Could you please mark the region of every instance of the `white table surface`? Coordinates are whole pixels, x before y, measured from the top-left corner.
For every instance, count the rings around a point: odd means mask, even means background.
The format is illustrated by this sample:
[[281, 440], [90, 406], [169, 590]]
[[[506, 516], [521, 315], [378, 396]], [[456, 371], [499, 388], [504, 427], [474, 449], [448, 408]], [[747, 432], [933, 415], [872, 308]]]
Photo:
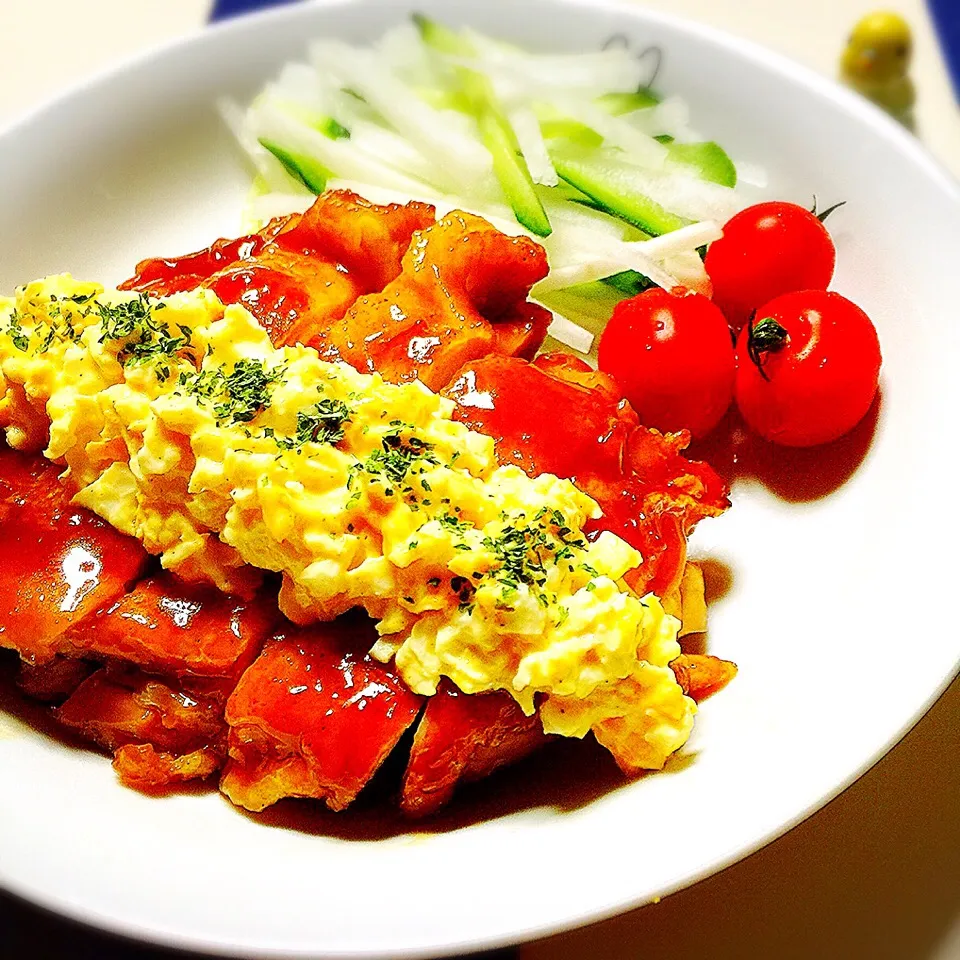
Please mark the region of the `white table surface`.
[[[823, 810], [757, 854], [696, 886], [622, 917], [520, 948], [520, 960], [673, 960], [755, 958], [888, 958], [901, 960], [955, 960], [960, 957], [960, 680], [955, 682], [913, 732], [871, 771]], [[199, 27], [206, 20], [210, 0], [0, 0], [0, 125], [103, 67]], [[829, 75], [834, 75], [840, 50], [853, 22], [874, 6], [867, 0], [645, 0], [645, 5], [698, 19], [770, 46]], [[891, 0], [889, 7], [905, 15], [914, 28], [917, 134], [945, 166], [960, 176], [960, 117], [922, 0]], [[106, 957], [103, 941], [41, 919], [40, 914], [0, 902], [0, 957]], [[156, 956], [154, 952], [112, 946], [110, 957]]]

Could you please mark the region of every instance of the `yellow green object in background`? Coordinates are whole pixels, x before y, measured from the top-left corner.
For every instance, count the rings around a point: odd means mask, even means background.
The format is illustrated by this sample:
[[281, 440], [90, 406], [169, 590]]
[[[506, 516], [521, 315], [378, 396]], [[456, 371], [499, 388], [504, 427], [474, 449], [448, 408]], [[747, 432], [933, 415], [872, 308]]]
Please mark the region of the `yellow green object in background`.
[[854, 26], [841, 59], [841, 79], [848, 85], [887, 111], [908, 127], [912, 127], [915, 92], [908, 71], [912, 53], [912, 37], [909, 25], [899, 14], [889, 11], [876, 11], [865, 16]]

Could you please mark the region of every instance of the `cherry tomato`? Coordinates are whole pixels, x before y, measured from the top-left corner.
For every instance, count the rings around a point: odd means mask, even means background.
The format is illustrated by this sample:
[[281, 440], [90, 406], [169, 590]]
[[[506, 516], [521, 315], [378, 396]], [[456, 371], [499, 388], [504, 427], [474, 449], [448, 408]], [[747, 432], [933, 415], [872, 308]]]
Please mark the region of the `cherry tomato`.
[[832, 441], [851, 430], [867, 412], [877, 391], [881, 354], [877, 333], [868, 316], [859, 307], [837, 293], [813, 290], [788, 293], [762, 306], [740, 334], [737, 347], [736, 401], [746, 423], [766, 439], [789, 446], [811, 446]]
[[782, 294], [805, 289], [827, 289], [833, 274], [837, 254], [831, 238], [819, 217], [802, 207], [788, 202], [772, 201], [752, 206], [735, 215], [724, 227], [723, 236], [709, 246], [704, 265], [713, 285], [713, 299], [723, 312], [734, 330], [738, 331], [759, 306]]
[[715, 426], [732, 402], [735, 371], [735, 357], [727, 322], [717, 307], [706, 297], [678, 288], [673, 293], [660, 289], [651, 289], [618, 304], [601, 337], [598, 356], [600, 370], [612, 375], [644, 424], [665, 431], [676, 431], [685, 427], [695, 436], [702, 436]]

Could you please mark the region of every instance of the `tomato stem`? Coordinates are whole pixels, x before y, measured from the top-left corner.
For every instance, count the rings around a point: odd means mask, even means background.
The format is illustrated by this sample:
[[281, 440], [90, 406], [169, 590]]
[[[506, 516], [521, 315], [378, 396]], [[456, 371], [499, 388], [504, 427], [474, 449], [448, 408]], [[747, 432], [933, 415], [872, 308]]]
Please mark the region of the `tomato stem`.
[[818, 212], [817, 207], [817, 198], [814, 194], [813, 201], [813, 205], [810, 212], [822, 223], [824, 223], [828, 216], [840, 207], [845, 205], [846, 201], [841, 201], [832, 205], [822, 212]]
[[747, 343], [747, 350], [750, 360], [754, 363], [764, 380], [770, 380], [764, 368], [769, 354], [777, 352], [785, 346], [789, 339], [788, 331], [772, 317], [768, 317], [756, 322], [751, 320]]

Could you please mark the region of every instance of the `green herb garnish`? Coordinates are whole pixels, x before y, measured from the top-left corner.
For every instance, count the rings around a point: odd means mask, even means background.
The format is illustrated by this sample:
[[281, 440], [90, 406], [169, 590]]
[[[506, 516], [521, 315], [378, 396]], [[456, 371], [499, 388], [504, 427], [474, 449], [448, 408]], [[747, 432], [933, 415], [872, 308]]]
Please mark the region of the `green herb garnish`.
[[155, 314], [166, 306], [161, 303], [151, 304], [148, 297], [143, 293], [138, 298], [111, 305], [97, 301], [94, 306], [100, 317], [102, 329], [100, 341], [125, 341], [116, 358], [121, 364], [155, 362], [158, 379], [164, 380], [169, 376], [170, 368], [166, 360], [174, 356], [182, 349], [191, 345], [192, 330], [177, 323], [180, 336], [175, 336], [167, 325], [157, 321]]
[[19, 313], [15, 309], [11, 314], [6, 332], [7, 332], [15, 348], [22, 352], [27, 352], [29, 347], [30, 339], [29, 335], [24, 331], [21, 325]]
[[277, 438], [278, 445], [286, 449], [298, 448], [309, 442], [325, 444], [336, 444], [343, 438], [345, 425], [350, 422], [350, 411], [346, 404], [339, 400], [325, 398], [297, 413], [297, 424], [295, 437]]
[[365, 461], [364, 468], [369, 474], [384, 474], [390, 482], [399, 486], [415, 463], [438, 464], [438, 460], [432, 452], [432, 446], [411, 433], [414, 428], [395, 421], [392, 429], [383, 435], [381, 442], [381, 448], [372, 452]]
[[244, 359], [237, 362], [229, 374], [224, 374], [223, 368], [203, 371], [194, 375], [181, 374], [180, 383], [188, 393], [208, 401], [217, 401], [212, 410], [220, 426], [229, 423], [248, 423], [269, 406], [271, 386], [282, 376], [283, 367], [267, 369], [261, 361]]

